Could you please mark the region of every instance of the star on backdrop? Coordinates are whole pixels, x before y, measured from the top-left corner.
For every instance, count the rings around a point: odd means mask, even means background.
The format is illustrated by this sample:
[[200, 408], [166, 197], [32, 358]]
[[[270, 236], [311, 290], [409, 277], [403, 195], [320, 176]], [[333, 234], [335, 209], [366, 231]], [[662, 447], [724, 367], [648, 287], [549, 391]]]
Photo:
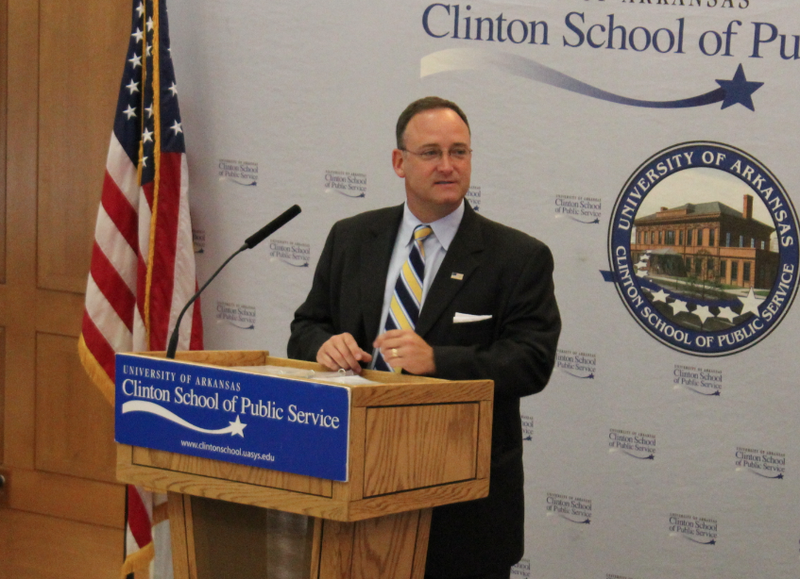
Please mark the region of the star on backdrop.
[[740, 104], [754, 112], [754, 105], [752, 99], [752, 94], [764, 84], [763, 82], [754, 82], [746, 80], [742, 65], [740, 63], [732, 80], [723, 80], [717, 79], [716, 81], [724, 91], [724, 97], [721, 108], [724, 109], [735, 104]]

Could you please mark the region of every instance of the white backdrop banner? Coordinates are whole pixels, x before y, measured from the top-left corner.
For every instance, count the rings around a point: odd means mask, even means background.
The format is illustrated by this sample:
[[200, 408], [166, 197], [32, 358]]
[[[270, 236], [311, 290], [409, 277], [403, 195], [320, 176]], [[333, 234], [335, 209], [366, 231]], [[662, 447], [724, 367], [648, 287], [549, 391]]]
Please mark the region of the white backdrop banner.
[[522, 0], [445, 3], [422, 1], [352, 0], [324, 3], [301, 0], [170, 0], [170, 22], [190, 167], [195, 241], [201, 282], [252, 233], [295, 202], [304, 212], [258, 247], [239, 256], [205, 294], [203, 306], [207, 348], [264, 349], [284, 356], [292, 315], [306, 296], [327, 232], [334, 221], [369, 209], [401, 203], [405, 192], [390, 163], [396, 117], [410, 101], [434, 94], [457, 101], [469, 116], [473, 135], [473, 178], [468, 200], [480, 213], [544, 240], [554, 251], [556, 290], [564, 324], [555, 374], [545, 392], [523, 400], [526, 476], [526, 552], [513, 577], [544, 579], [800, 578], [800, 466], [798, 314], [791, 310], [798, 279], [798, 223], [794, 204], [800, 190], [800, 165], [797, 161], [800, 17], [795, 0]]

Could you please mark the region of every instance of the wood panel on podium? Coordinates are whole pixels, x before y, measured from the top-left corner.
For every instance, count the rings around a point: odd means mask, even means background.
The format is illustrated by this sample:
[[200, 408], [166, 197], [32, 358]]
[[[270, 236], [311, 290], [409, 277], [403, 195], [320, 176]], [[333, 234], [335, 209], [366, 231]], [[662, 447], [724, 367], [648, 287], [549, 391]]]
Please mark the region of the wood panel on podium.
[[[363, 377], [378, 383], [350, 386], [350, 423], [347, 482], [340, 482], [209, 459], [118, 444], [117, 476], [121, 481], [168, 493], [176, 579], [254, 578], [289, 577], [308, 579], [423, 579], [432, 507], [485, 497], [489, 488], [493, 391], [492, 381], [450, 381], [364, 370]], [[318, 364], [272, 357], [265, 352], [202, 351], [177, 353], [176, 359], [186, 363], [221, 367], [276, 366], [323, 370]]]

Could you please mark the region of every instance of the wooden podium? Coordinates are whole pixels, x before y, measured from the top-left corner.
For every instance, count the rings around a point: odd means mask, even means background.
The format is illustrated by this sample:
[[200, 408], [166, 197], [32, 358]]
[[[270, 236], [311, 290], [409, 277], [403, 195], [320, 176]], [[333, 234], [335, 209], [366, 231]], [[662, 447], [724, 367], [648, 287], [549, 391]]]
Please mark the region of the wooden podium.
[[[485, 497], [489, 489], [493, 393], [492, 381], [450, 381], [364, 370], [363, 376], [380, 384], [350, 386], [348, 481], [341, 482], [133, 446], [118, 444], [117, 479], [167, 494], [175, 579], [363, 579], [423, 579], [432, 507]], [[203, 351], [178, 353], [175, 361], [202, 366], [240, 367], [269, 365], [324, 371], [319, 364], [269, 357], [266, 352]], [[163, 352], [146, 355], [163, 358]]]

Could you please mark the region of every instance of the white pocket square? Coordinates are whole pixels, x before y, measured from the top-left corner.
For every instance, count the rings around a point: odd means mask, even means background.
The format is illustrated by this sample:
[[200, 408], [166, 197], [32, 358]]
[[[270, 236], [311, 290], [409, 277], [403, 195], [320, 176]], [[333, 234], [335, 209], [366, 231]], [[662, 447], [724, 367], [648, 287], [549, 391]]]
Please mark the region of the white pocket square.
[[478, 315], [462, 313], [456, 312], [453, 319], [453, 324], [464, 323], [468, 323], [477, 322], [490, 319], [492, 318], [492, 315]]

